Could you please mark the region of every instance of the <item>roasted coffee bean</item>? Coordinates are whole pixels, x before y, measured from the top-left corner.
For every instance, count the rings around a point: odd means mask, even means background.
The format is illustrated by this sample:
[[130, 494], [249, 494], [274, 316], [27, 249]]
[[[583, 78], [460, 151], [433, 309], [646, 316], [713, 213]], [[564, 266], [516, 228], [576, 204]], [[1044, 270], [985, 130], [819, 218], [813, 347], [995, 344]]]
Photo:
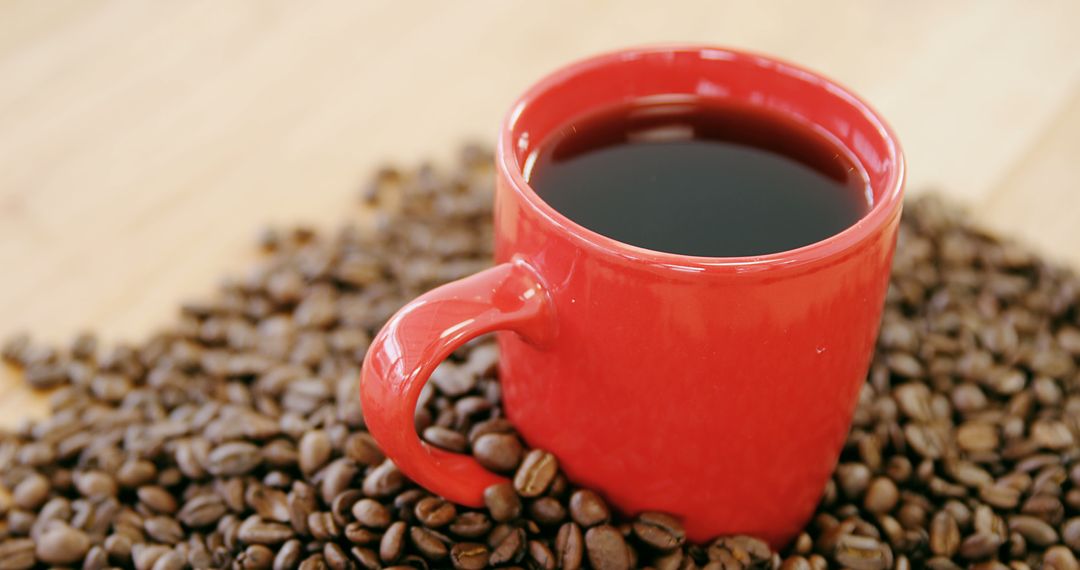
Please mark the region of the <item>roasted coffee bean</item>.
[[627, 546], [622, 534], [615, 528], [607, 524], [603, 524], [589, 529], [585, 534], [585, 543], [589, 562], [592, 567], [599, 570], [625, 570], [631, 567]]
[[1043, 570], [1076, 570], [1080, 569], [1080, 563], [1069, 549], [1062, 546], [1055, 546], [1046, 550], [1042, 560], [1042, 566]]
[[959, 547], [959, 553], [962, 558], [969, 560], [983, 560], [996, 554], [1003, 542], [1003, 540], [999, 535], [986, 532], [979, 532], [969, 536], [962, 541]]
[[251, 545], [244, 550], [237, 558], [237, 563], [243, 570], [270, 570], [274, 561], [275, 555], [273, 551], [267, 547], [262, 545]]
[[492, 552], [489, 561], [492, 565], [501, 565], [506, 563], [519, 561], [524, 554], [527, 544], [524, 530], [520, 528], [503, 527], [508, 531], [499, 539], [495, 540], [498, 535], [494, 530], [489, 538], [494, 543]]
[[308, 517], [307, 528], [312, 537], [320, 541], [326, 541], [335, 539], [340, 536], [341, 530], [334, 519], [331, 513], [323, 511], [311, 513]]
[[581, 568], [585, 549], [583, 533], [576, 522], [567, 522], [560, 527], [555, 540], [555, 551], [557, 567], [569, 570], [575, 570]]
[[274, 555], [272, 568], [275, 570], [291, 570], [299, 564], [301, 552], [303, 547], [298, 540], [294, 539], [285, 542], [278, 550], [278, 554]]
[[948, 511], [942, 510], [935, 514], [931, 522], [929, 534], [929, 542], [930, 550], [936, 555], [950, 558], [955, 555], [960, 544], [961, 537], [959, 528], [955, 519]]
[[521, 500], [510, 483], [501, 483], [486, 488], [484, 492], [484, 498], [485, 504], [493, 520], [497, 522], [507, 522], [520, 516], [522, 509], [522, 504]]
[[324, 544], [322, 553], [325, 561], [331, 570], [351, 570], [357, 567], [343, 549], [338, 544], [331, 542]]
[[1052, 545], [1058, 541], [1058, 533], [1051, 525], [1035, 517], [1022, 515], [1015, 515], [1008, 518], [1008, 528], [1012, 531], [1019, 533], [1027, 543], [1040, 547], [1047, 547]]
[[892, 567], [892, 556], [888, 546], [882, 544], [876, 539], [864, 536], [846, 535], [839, 538], [836, 547], [835, 557], [837, 562], [846, 567], [855, 570], [879, 570]]
[[358, 501], [353, 505], [351, 511], [356, 520], [366, 527], [378, 529], [383, 529], [390, 525], [391, 521], [391, 516], [390, 512], [386, 507], [374, 500], [365, 498]]
[[531, 502], [528, 506], [528, 511], [530, 518], [542, 525], [553, 526], [557, 525], [565, 519], [566, 515], [566, 509], [558, 500], [552, 497], [541, 497]]
[[382, 567], [378, 554], [373, 550], [369, 548], [353, 547], [348, 551], [352, 557], [358, 564], [362, 568], [366, 570], [377, 570]]
[[458, 515], [450, 524], [448, 528], [450, 532], [458, 536], [466, 538], [479, 538], [484, 536], [491, 529], [492, 525], [491, 521], [485, 513], [477, 512], [466, 512]]
[[137, 498], [151, 510], [157, 513], [170, 515], [176, 512], [178, 507], [177, 502], [171, 493], [162, 487], [155, 485], [148, 485], [140, 487], [137, 491]]
[[343, 492], [352, 487], [353, 480], [359, 471], [358, 466], [347, 458], [341, 458], [332, 462], [320, 472], [321, 479], [320, 494], [325, 504], [330, 504]]
[[[457, 453], [461, 453], [465, 451], [467, 446], [467, 442], [466, 438], [463, 434], [441, 426], [432, 426], [427, 428], [423, 432], [423, 438], [429, 443], [443, 449]], [[486, 464], [486, 467], [492, 468]]]
[[184, 536], [184, 531], [178, 522], [174, 519], [164, 516], [155, 516], [147, 519], [144, 523], [144, 530], [148, 536], [157, 542], [169, 544], [175, 544], [181, 541]]
[[21, 509], [32, 510], [37, 508], [44, 504], [48, 497], [51, 491], [51, 485], [48, 479], [40, 474], [32, 473], [21, 481], [14, 489], [12, 493], [12, 501], [14, 505]]
[[420, 527], [413, 527], [409, 529], [409, 536], [411, 544], [422, 554], [425, 559], [432, 561], [438, 561], [444, 559], [448, 553], [447, 545], [436, 532], [426, 528]]
[[370, 466], [379, 464], [384, 461], [384, 456], [374, 440], [367, 432], [358, 432], [349, 435], [346, 439], [343, 446], [344, 448], [343, 452], [345, 456], [358, 464]]
[[205, 527], [216, 523], [227, 512], [227, 508], [221, 498], [216, 495], [207, 493], [193, 497], [186, 502], [177, 514], [177, 518], [185, 525], [191, 528]]
[[237, 537], [242, 541], [249, 544], [277, 545], [282, 543], [294, 536], [294, 532], [289, 526], [279, 523], [263, 521], [256, 514], [244, 520], [237, 530]]
[[894, 481], [885, 477], [877, 477], [870, 484], [865, 496], [863, 503], [864, 508], [869, 512], [875, 514], [882, 514], [887, 513], [893, 510], [899, 501], [899, 491]]
[[605, 502], [594, 491], [582, 489], [572, 493], [569, 502], [569, 510], [574, 521], [585, 528], [606, 522], [612, 517]]
[[1065, 522], [1062, 528], [1061, 534], [1062, 540], [1068, 547], [1075, 551], [1080, 551], [1080, 517], [1073, 517]]
[[473, 442], [473, 454], [481, 465], [493, 471], [505, 473], [514, 471], [522, 461], [523, 448], [516, 435], [505, 433], [489, 433], [480, 436]]
[[388, 459], [376, 467], [364, 478], [362, 486], [365, 495], [375, 498], [379, 498], [391, 496], [400, 490], [405, 485], [405, 478], [393, 463]]
[[460, 570], [479, 570], [487, 567], [490, 557], [490, 553], [487, 547], [483, 544], [463, 542], [454, 544], [450, 551], [450, 558], [454, 568]]
[[390, 525], [380, 541], [379, 550], [380, 559], [385, 563], [391, 563], [399, 559], [403, 553], [405, 542], [405, 537], [409, 527], [403, 521], [397, 521]]
[[414, 512], [418, 521], [426, 527], [431, 528], [438, 528], [448, 525], [456, 516], [456, 509], [453, 504], [437, 497], [427, 497], [417, 502], [414, 508]]
[[35, 544], [33, 539], [25, 538], [10, 538], [0, 542], [0, 568], [8, 568], [14, 570], [26, 570], [32, 568], [36, 565]]
[[326, 432], [322, 430], [313, 430], [306, 433], [300, 440], [298, 448], [298, 462], [303, 473], [311, 475], [328, 462], [333, 451], [330, 439]]
[[633, 525], [633, 533], [641, 541], [653, 548], [664, 551], [670, 550], [681, 546], [685, 539], [685, 533], [681, 524], [675, 517], [662, 513], [646, 512], [639, 515]]
[[525, 456], [515, 474], [513, 482], [515, 490], [523, 497], [536, 497], [544, 493], [553, 480], [558, 470], [557, 461], [553, 455], [545, 451], [534, 449]]
[[56, 565], [64, 565], [71, 564], [81, 561], [91, 547], [90, 538], [82, 531], [62, 524], [52, 526], [46, 530], [36, 539], [35, 554], [38, 560], [47, 564]]
[[257, 446], [248, 442], [229, 442], [214, 448], [207, 457], [206, 468], [211, 474], [218, 476], [235, 476], [247, 474], [262, 462], [262, 457]]
[[529, 558], [536, 567], [546, 570], [554, 570], [556, 567], [556, 561], [555, 556], [547, 545], [540, 541], [536, 540], [529, 540], [527, 547]]

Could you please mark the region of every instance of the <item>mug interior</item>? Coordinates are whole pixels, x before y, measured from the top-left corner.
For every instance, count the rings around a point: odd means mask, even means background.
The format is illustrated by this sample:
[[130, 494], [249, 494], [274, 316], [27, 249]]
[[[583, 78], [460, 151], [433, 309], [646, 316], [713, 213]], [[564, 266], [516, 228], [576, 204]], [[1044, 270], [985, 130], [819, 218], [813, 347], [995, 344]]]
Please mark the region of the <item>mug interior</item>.
[[[521, 196], [559, 226], [599, 247], [617, 247], [622, 255], [653, 257], [661, 256], [715, 264], [762, 263], [770, 260], [783, 261], [827, 254], [863, 238], [898, 213], [903, 182], [903, 158], [893, 132], [871, 108], [845, 88], [813, 72], [773, 58], [721, 48], [694, 46], [662, 46], [620, 51], [587, 59], [559, 70], [530, 88], [512, 108], [500, 133], [498, 167]], [[748, 105], [801, 122], [847, 156], [866, 177], [871, 206], [859, 221], [836, 235], [797, 249], [747, 258], [731, 257], [710, 258], [658, 252], [612, 240], [571, 221], [541, 199], [523, 177], [530, 155], [557, 129], [591, 111], [635, 101], [672, 95], [724, 99], [738, 105]]]

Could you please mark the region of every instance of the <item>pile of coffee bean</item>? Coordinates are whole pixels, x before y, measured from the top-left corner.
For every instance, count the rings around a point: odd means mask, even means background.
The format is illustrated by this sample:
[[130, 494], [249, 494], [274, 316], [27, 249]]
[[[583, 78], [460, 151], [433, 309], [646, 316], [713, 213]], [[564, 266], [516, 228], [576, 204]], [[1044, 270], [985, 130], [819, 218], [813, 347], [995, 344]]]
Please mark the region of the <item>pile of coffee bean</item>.
[[52, 415], [0, 436], [0, 569], [61, 567], [154, 570], [190, 568], [292, 569], [488, 567], [714, 569], [929, 568], [1078, 569], [1080, 531], [1080, 279], [1024, 249], [967, 225], [962, 215], [932, 199], [913, 200], [905, 213], [878, 349], [839, 465], [812, 522], [782, 553], [749, 536], [723, 537], [704, 545], [687, 544], [679, 520], [659, 512], [622, 517], [597, 494], [566, 481], [553, 454], [526, 447], [502, 413], [494, 347], [489, 338], [472, 342], [439, 367], [421, 396], [416, 428], [432, 445], [469, 454], [513, 482], [487, 489], [484, 510], [462, 508], [431, 495], [405, 478], [366, 432], [357, 389], [359, 367], [372, 336], [397, 307], [437, 284], [470, 274], [491, 263], [492, 157], [470, 145], [452, 170], [383, 168], [363, 191], [363, 200], [375, 208], [372, 218], [324, 236], [305, 228], [266, 231], [260, 238], [264, 261], [244, 276], [225, 280], [214, 298], [183, 305], [177, 323], [140, 343], [101, 347], [92, 334], [81, 335], [65, 348], [42, 346], [21, 335], [5, 343], [2, 356], [36, 388], [51, 389]]

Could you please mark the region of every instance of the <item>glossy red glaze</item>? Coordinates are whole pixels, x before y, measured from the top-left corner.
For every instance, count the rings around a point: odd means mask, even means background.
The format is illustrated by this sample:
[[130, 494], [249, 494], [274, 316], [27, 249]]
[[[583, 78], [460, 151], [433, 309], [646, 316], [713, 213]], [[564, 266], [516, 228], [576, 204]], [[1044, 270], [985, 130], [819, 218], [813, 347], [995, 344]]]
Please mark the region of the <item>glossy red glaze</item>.
[[[744, 533], [759, 536], [778, 547], [793, 537], [808, 519], [837, 460], [869, 362], [883, 304], [901, 207], [903, 161], [896, 139], [884, 122], [849, 91], [812, 72], [767, 57], [702, 46], [665, 46], [616, 52], [576, 63], [542, 80], [520, 99], [505, 121], [497, 149], [496, 258], [503, 265], [426, 293], [395, 316], [372, 344], [363, 372], [362, 397], [368, 429], [403, 472], [432, 491], [463, 504], [480, 505], [483, 487], [499, 479], [465, 457], [434, 450], [419, 442], [411, 417], [422, 384], [439, 361], [468, 338], [497, 328], [512, 331], [499, 333], [504, 404], [507, 414], [530, 445], [552, 450], [571, 480], [598, 490], [623, 512], [658, 510], [681, 515], [691, 540], [702, 541], [719, 534]], [[551, 130], [590, 110], [624, 101], [669, 94], [727, 98], [765, 107], [805, 122], [847, 152], [865, 173], [874, 202], [866, 217], [840, 234], [796, 250], [747, 258], [706, 258], [656, 252], [617, 242], [575, 224], [549, 207], [529, 187], [522, 175], [524, 160]]]

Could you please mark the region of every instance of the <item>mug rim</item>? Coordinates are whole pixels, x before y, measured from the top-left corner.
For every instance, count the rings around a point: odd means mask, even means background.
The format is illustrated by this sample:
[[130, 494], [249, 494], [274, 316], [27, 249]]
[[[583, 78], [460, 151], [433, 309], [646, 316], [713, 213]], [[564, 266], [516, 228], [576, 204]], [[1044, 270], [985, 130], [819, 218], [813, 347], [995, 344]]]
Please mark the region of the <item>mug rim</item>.
[[[496, 168], [520, 199], [553, 226], [574, 239], [579, 245], [624, 259], [686, 271], [700, 271], [710, 268], [734, 268], [740, 271], [753, 271], [771, 268], [799, 266], [841, 253], [864, 241], [900, 214], [906, 172], [906, 162], [895, 132], [875, 109], [846, 87], [817, 72], [775, 57], [737, 49], [701, 44], [661, 44], [613, 50], [575, 61], [548, 74], [530, 86], [514, 103], [501, 124], [496, 145]], [[882, 194], [875, 199], [872, 207], [853, 224], [833, 235], [797, 248], [751, 256], [700, 256], [660, 251], [626, 243], [604, 235], [575, 222], [544, 201], [524, 178], [523, 167], [514, 149], [513, 132], [518, 120], [531, 104], [551, 89], [587, 71], [643, 56], [666, 53], [692, 53], [701, 56], [718, 57], [760, 67], [768, 67], [770, 72], [812, 79], [815, 86], [841, 98], [874, 125], [887, 147], [892, 164]]]

